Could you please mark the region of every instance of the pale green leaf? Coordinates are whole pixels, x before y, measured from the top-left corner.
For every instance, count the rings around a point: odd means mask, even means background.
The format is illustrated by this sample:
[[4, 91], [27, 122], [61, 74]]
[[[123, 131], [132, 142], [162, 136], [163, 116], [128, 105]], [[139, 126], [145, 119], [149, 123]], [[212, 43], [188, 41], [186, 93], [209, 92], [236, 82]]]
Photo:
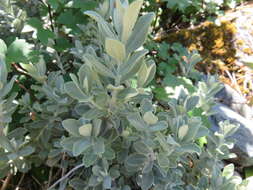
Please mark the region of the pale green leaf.
[[123, 62], [124, 58], [125, 60], [126, 54], [125, 45], [119, 41], [117, 40], [106, 38], [105, 45], [105, 49], [108, 55], [109, 55], [115, 59], [119, 62]]
[[124, 43], [126, 43], [129, 37], [129, 36], [132, 32], [132, 30], [137, 20], [139, 13], [140, 10], [143, 3], [143, 0], [137, 0], [135, 1], [129, 5], [125, 11], [123, 18], [123, 27], [121, 39]]
[[149, 30], [150, 24], [152, 21], [155, 15], [154, 13], [148, 13], [148, 14], [141, 16], [138, 20], [134, 28], [132, 33], [127, 42], [126, 48], [127, 50], [127, 54], [128, 54], [134, 51], [142, 46], [145, 41], [146, 38]]
[[67, 119], [63, 121], [62, 124], [65, 130], [67, 130], [71, 135], [76, 136], [78, 136], [76, 137], [80, 136], [79, 131], [80, 122], [78, 120], [72, 119]]

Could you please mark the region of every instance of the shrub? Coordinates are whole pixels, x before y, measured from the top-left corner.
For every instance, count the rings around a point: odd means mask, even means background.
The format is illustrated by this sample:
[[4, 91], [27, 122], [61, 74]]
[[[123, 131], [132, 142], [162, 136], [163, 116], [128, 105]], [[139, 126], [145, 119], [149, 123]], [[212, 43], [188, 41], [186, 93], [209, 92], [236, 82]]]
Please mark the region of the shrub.
[[[46, 185], [46, 189], [66, 189], [71, 186], [74, 190], [88, 189], [120, 189], [124, 190], [133, 189], [169, 189], [178, 190], [182, 189], [191, 190], [242, 189], [247, 184], [238, 177], [233, 176], [234, 169], [233, 164], [223, 167], [222, 160], [234, 156], [228, 152], [234, 142], [229, 138], [237, 127], [226, 122], [220, 124], [220, 131], [213, 135], [205, 125], [202, 118], [211, 114], [210, 108], [214, 102], [213, 96], [221, 87], [213, 77], [208, 77], [207, 82], [199, 82], [195, 91], [191, 92], [181, 86], [176, 87], [171, 93], [168, 104], [169, 109], [165, 111], [154, 105], [152, 92], [147, 87], [154, 77], [156, 70], [156, 63], [147, 55], [148, 51], [143, 47], [154, 13], [146, 13], [139, 17], [139, 13], [144, 0], [137, 0], [129, 4], [127, 0], [123, 1], [117, 0], [103, 3], [97, 11], [85, 11], [85, 13], [95, 21], [97, 33], [92, 33], [98, 40], [91, 40], [89, 44], [76, 38], [75, 45], [72, 51], [76, 63], [72, 73], [68, 75], [60, 69], [56, 71], [47, 70], [43, 57], [34, 53], [33, 47], [24, 40], [17, 39], [7, 47], [1, 39], [0, 44], [0, 177], [16, 175], [20, 172], [28, 172], [46, 164], [51, 173]], [[7, 66], [13, 63], [19, 63], [18, 71], [22, 71], [31, 86], [30, 91], [24, 87], [25, 93], [17, 94], [12, 88], [17, 77], [12, 72], [8, 72]], [[52, 184], [52, 174], [54, 168], [59, 168], [63, 175]], [[14, 120], [19, 124], [13, 125]]]

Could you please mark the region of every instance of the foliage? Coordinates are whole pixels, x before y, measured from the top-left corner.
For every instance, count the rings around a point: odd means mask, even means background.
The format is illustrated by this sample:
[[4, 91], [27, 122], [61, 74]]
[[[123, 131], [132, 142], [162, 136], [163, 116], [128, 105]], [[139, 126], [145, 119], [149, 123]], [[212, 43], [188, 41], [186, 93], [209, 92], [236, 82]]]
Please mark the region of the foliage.
[[[136, 0], [132, 2], [116, 0], [106, 1], [95, 10], [87, 10], [97, 7], [97, 1], [88, 1], [84, 3], [78, 0], [70, 1], [49, 0], [38, 3], [39, 16], [32, 14], [23, 20], [23, 30], [16, 30], [12, 40], [0, 40], [0, 178], [4, 178], [10, 174], [16, 176], [22, 173], [27, 173], [40, 179], [42, 184], [46, 184], [43, 189], [112, 189], [116, 190], [141, 189], [206, 190], [225, 189], [242, 190], [248, 183], [233, 175], [234, 165], [223, 166], [222, 160], [233, 157], [228, 151], [234, 146], [231, 137], [238, 127], [227, 122], [220, 123], [220, 131], [213, 134], [208, 128], [208, 118], [211, 114], [211, 107], [215, 104], [214, 96], [221, 86], [212, 75], [201, 81], [201, 75], [194, 70], [194, 65], [201, 59], [197, 52], [190, 52], [179, 44], [170, 45], [160, 44], [155, 62], [143, 46], [155, 15], [154, 13], [140, 13], [144, 0]], [[162, 85], [167, 92], [162, 100], [166, 102], [166, 110], [154, 104], [152, 92], [149, 85], [158, 76], [163, 76]], [[181, 81], [173, 86], [171, 78], [177, 73], [181, 74]], [[6, 5], [8, 7], [19, 7], [19, 3]], [[173, 56], [167, 56], [166, 51], [171, 51]], [[155, 77], [158, 61], [158, 75]], [[167, 61], [174, 64], [168, 66]], [[40, 175], [39, 167], [43, 168]], [[12, 24], [12, 20], [5, 23]]]

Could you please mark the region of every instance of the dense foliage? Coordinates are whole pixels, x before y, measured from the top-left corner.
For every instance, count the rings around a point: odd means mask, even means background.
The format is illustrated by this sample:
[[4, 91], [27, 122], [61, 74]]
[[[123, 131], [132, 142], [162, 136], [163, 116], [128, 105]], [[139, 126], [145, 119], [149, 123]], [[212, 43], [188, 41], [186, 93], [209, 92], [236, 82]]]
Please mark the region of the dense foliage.
[[[233, 175], [235, 167], [231, 164], [225, 166], [223, 160], [234, 157], [229, 151], [233, 146], [233, 141], [230, 137], [238, 127], [227, 122], [220, 122], [220, 131], [214, 133], [210, 131], [208, 117], [213, 114], [211, 109], [215, 102], [214, 95], [223, 87], [214, 76], [205, 76], [193, 68], [201, 59], [197, 51], [189, 51], [180, 44], [157, 44], [151, 41], [144, 45], [150, 30], [150, 25], [156, 21], [156, 15], [148, 11], [153, 2], [119, 0], [101, 1], [62, 0], [20, 1], [0, 0], [0, 38], [0, 110], [0, 178], [4, 179], [13, 178], [13, 185], [9, 185], [9, 189], [20, 186], [26, 189], [73, 189], [77, 190], [102, 189], [126, 190], [130, 189], [199, 190], [246, 190], [247, 181]], [[196, 13], [203, 12], [203, 6], [210, 8], [209, 3], [200, 6], [200, 1], [177, 1], [173, 5], [170, 1], [166, 1], [168, 8], [178, 11]], [[214, 3], [215, 8], [229, 5], [235, 1], [222, 1], [222, 3]], [[25, 177], [29, 185], [22, 184]], [[6, 188], [2, 184], [2, 190]]]

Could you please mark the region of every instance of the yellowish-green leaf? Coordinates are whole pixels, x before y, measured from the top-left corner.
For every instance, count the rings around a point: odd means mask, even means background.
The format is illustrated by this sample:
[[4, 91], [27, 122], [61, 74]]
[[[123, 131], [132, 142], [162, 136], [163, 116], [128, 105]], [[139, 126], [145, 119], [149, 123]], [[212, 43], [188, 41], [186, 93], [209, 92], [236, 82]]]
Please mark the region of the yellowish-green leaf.
[[178, 133], [179, 140], [180, 138], [182, 140], [187, 133], [189, 128], [188, 125], [184, 125], [180, 127]]
[[158, 117], [154, 115], [151, 111], [147, 112], [146, 112], [143, 117], [144, 120], [147, 124], [152, 125], [156, 124], [158, 120]]
[[92, 124], [86, 124], [82, 125], [79, 129], [79, 131], [80, 135], [85, 136], [91, 136], [92, 128]]
[[139, 12], [143, 3], [143, 0], [137, 0], [130, 4], [130, 5], [126, 10], [126, 11], [123, 18], [123, 27], [122, 36], [121, 38], [124, 43], [126, 43], [128, 39], [131, 34], [133, 28], [137, 20]]
[[105, 47], [107, 54], [108, 54], [119, 62], [121, 62], [125, 59], [126, 55], [125, 45], [119, 41], [117, 40], [107, 38], [105, 42]]

